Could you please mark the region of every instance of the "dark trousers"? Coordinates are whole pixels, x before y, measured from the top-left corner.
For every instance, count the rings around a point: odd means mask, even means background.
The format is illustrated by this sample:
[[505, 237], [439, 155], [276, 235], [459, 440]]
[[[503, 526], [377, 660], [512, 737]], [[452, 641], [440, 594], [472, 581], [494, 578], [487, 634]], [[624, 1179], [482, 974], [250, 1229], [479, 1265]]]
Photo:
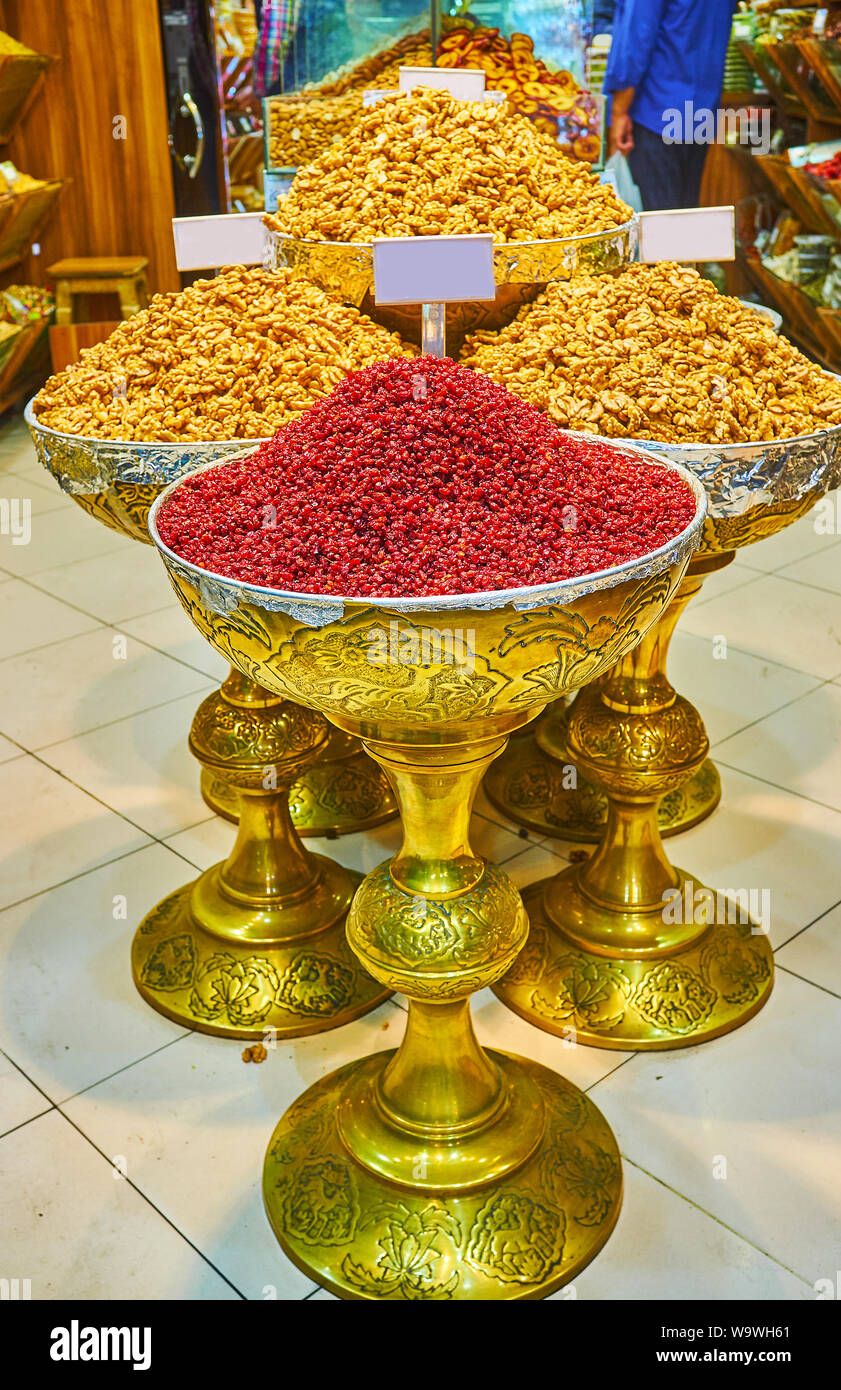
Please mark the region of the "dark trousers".
[[661, 136], [634, 121], [633, 126], [634, 147], [628, 158], [631, 173], [640, 190], [645, 211], [694, 207], [698, 206], [702, 176], [708, 147], [704, 144], [667, 144]]

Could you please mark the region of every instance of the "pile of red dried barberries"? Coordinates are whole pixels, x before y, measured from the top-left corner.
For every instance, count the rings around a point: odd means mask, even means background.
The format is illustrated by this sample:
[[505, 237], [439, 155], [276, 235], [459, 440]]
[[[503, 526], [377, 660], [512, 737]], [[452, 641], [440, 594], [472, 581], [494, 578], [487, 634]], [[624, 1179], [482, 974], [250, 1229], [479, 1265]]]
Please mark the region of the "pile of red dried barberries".
[[673, 472], [633, 457], [615, 446], [570, 438], [539, 411], [485, 376], [444, 358], [385, 360], [349, 376], [336, 389], [247, 458], [194, 475], [178, 488], [158, 518], [161, 538], [180, 557], [218, 574], [287, 591], [352, 597], [461, 594], [541, 584], [600, 571], [648, 554], [682, 531], [695, 514], [695, 499], [689, 487]]

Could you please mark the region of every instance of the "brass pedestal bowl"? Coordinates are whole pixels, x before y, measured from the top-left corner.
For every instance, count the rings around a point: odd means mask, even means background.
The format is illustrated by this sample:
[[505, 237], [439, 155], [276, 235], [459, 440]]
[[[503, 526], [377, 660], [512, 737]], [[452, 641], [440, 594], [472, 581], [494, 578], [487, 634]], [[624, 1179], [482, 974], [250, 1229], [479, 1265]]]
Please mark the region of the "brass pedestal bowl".
[[[381, 985], [409, 996], [409, 1018], [400, 1048], [355, 1061], [312, 1085], [283, 1116], [270, 1142], [263, 1171], [267, 1216], [285, 1252], [307, 1273], [341, 1297], [365, 1299], [513, 1299], [542, 1297], [575, 1276], [601, 1248], [618, 1217], [622, 1171], [615, 1141], [601, 1113], [581, 1091], [543, 1066], [480, 1046], [472, 1027], [468, 997], [509, 970], [527, 941], [528, 921], [521, 897], [503, 871], [473, 854], [467, 833], [472, 802], [483, 773], [514, 731], [569, 688], [593, 679], [639, 640], [667, 605], [683, 576], [706, 510], [703, 489], [692, 480], [697, 516], [681, 535], [649, 557], [583, 580], [467, 597], [356, 599], [283, 593], [223, 578], [184, 562], [161, 542], [155, 519], [168, 494], [153, 507], [149, 525], [179, 597], [198, 629], [241, 670], [281, 697], [318, 710], [363, 743], [388, 774], [401, 808], [405, 836], [400, 853], [365, 877], [346, 920], [350, 948]], [[399, 666], [382, 657], [382, 635], [394, 623], [401, 634]], [[445, 636], [469, 635], [470, 663], [445, 659], [463, 646]]]
[[[707, 485], [712, 509], [701, 551], [691, 570], [698, 583], [685, 593], [683, 607], [699, 592], [704, 578], [733, 561], [737, 549], [772, 535], [806, 514], [833, 483], [836, 430], [772, 443], [717, 446], [670, 446], [651, 441], [634, 441], [639, 447], [677, 459], [697, 473]], [[490, 801], [508, 818], [535, 832], [577, 842], [598, 843], [607, 824], [608, 806], [603, 788], [584, 777], [571, 755], [567, 739], [569, 708], [557, 704], [509, 744], [508, 750], [490, 769], [483, 787]], [[667, 839], [704, 821], [721, 802], [721, 781], [713, 760], [707, 757], [682, 783], [663, 793], [656, 807], [660, 836]], [[668, 647], [680, 613], [664, 617], [657, 652], [658, 673], [665, 681]]]
[[[40, 463], [88, 514], [127, 537], [150, 544], [147, 522], [149, 508], [160, 491], [171, 482], [205, 464], [257, 447], [262, 441], [227, 440], [204, 442], [158, 443], [101, 440], [52, 430], [39, 422], [31, 401], [24, 412]], [[290, 808], [295, 829], [303, 836], [343, 834], [374, 827], [396, 816], [396, 805], [385, 777], [354, 741], [333, 728], [319, 756], [297, 776], [290, 789]], [[239, 793], [222, 765], [217, 768], [201, 767], [201, 793], [209, 808], [235, 823], [239, 815]], [[220, 705], [220, 717], [232, 722], [237, 716]]]
[[[310, 711], [285, 702], [234, 667], [220, 689], [201, 703], [192, 724], [188, 746], [202, 767], [202, 787], [218, 791], [209, 803], [239, 825], [230, 857], [160, 903], [144, 920], [133, 946], [132, 969], [139, 992], [157, 1010], [185, 1026], [217, 1035], [260, 1040], [270, 1029], [278, 1036], [296, 1036], [339, 1026], [377, 1006], [388, 994], [355, 962], [345, 943], [344, 919], [360, 876], [304, 849], [298, 835], [349, 831], [380, 823], [396, 814], [396, 803], [384, 776], [356, 742]], [[29, 404], [26, 416], [40, 460], [85, 511], [122, 534], [149, 544], [148, 511], [163, 488], [203, 464], [243, 453], [243, 441], [170, 444], [114, 442], [64, 435], [39, 425]], [[306, 943], [318, 932], [319, 949], [310, 951]]]
[[[523, 305], [535, 297], [547, 283], [583, 272], [596, 274], [620, 268], [629, 262], [637, 243], [638, 221], [634, 218], [617, 228], [565, 238], [494, 245], [495, 300], [447, 303], [442, 341], [446, 338], [447, 354], [457, 358], [466, 336], [481, 329], [496, 330], [511, 322]], [[373, 244], [311, 241], [268, 230], [268, 259], [271, 266], [292, 269], [328, 291], [338, 292], [384, 328], [400, 333], [404, 340], [425, 347], [420, 304], [381, 305], [374, 300]]]
[[[564, 795], [579, 807], [566, 813], [583, 829], [590, 811], [598, 847], [588, 860], [530, 886], [525, 898], [533, 926], [528, 948], [495, 989], [511, 1009], [546, 1031], [599, 1047], [641, 1050], [675, 1048], [703, 1042], [742, 1025], [766, 1003], [773, 984], [773, 957], [765, 924], [749, 916], [753, 884], [739, 884], [730, 897], [713, 893], [667, 859], [661, 839], [662, 812], [708, 765], [709, 743], [700, 714], [669, 682], [664, 666], [670, 638], [682, 611], [708, 575], [729, 563], [737, 549], [772, 535], [806, 513], [838, 479], [841, 427], [812, 436], [771, 444], [721, 447], [649, 445], [660, 454], [682, 461], [706, 487], [710, 504], [699, 547], [673, 600], [639, 646], [578, 695], [564, 715], [566, 728], [545, 715], [539, 739], [578, 768], [578, 789], [558, 790], [552, 805], [560, 822]], [[520, 744], [520, 770], [535, 764]]]

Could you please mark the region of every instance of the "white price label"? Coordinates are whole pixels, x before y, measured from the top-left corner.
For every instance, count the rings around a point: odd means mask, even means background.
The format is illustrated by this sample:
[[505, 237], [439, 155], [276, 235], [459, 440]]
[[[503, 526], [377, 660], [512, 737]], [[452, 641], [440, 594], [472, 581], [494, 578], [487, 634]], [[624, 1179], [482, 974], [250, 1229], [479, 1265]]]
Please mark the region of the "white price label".
[[172, 222], [177, 268], [184, 271], [213, 268], [235, 264], [257, 265], [263, 262], [266, 239], [262, 212], [174, 218]]
[[425, 303], [493, 300], [496, 292], [493, 271], [493, 237], [489, 234], [374, 239], [373, 245], [374, 297], [376, 304]]
[[731, 261], [735, 259], [735, 214], [733, 206], [687, 209], [646, 212], [640, 214], [640, 260], [647, 263], [671, 260], [678, 262], [713, 261]]
[[407, 67], [399, 67], [399, 90], [405, 94], [418, 86], [447, 91], [454, 97], [465, 100], [484, 100], [486, 76], [482, 69], [455, 69], [431, 67]]

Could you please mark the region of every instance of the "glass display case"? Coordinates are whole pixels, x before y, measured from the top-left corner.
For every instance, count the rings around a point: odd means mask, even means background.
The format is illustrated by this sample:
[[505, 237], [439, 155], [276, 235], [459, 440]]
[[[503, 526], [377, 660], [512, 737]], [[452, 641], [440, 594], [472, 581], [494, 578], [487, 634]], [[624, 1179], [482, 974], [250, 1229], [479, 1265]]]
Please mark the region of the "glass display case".
[[584, 74], [592, 16], [592, 0], [453, 0], [422, 5], [412, 0], [299, 0], [299, 5], [283, 6], [287, 30], [279, 39], [276, 91], [263, 99], [267, 206], [272, 208], [300, 165], [310, 162], [349, 131], [362, 116], [364, 90], [396, 88], [400, 65], [482, 68], [485, 72], [487, 88], [504, 91], [509, 107], [532, 120], [573, 157], [602, 167], [604, 142], [602, 99], [586, 91]]

